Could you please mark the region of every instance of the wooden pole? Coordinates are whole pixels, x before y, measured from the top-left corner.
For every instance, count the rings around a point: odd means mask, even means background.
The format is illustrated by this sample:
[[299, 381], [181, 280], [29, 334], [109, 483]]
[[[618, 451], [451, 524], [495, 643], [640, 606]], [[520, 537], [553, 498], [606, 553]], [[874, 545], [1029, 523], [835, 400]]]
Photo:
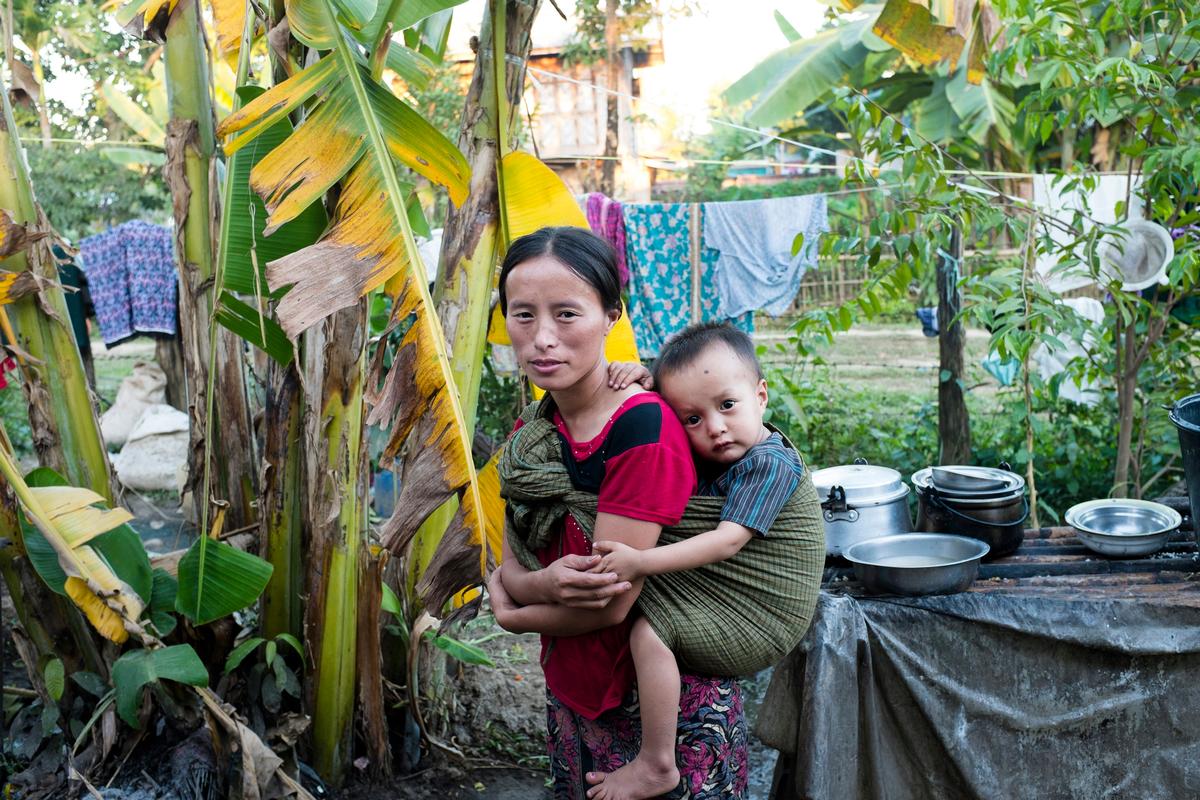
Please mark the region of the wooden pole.
[[700, 205], [692, 202], [689, 209], [689, 246], [690, 286], [690, 324], [695, 324], [701, 321], [700, 298], [701, 256], [701, 212]]
[[952, 232], [949, 250], [940, 254], [937, 271], [938, 299], [937, 317], [939, 336], [939, 375], [938, 398], [939, 436], [939, 464], [969, 464], [971, 456], [970, 426], [963, 388], [964, 369], [965, 331], [960, 321], [955, 319], [961, 308], [961, 294], [958, 287], [959, 269], [962, 259], [961, 231], [956, 227]]

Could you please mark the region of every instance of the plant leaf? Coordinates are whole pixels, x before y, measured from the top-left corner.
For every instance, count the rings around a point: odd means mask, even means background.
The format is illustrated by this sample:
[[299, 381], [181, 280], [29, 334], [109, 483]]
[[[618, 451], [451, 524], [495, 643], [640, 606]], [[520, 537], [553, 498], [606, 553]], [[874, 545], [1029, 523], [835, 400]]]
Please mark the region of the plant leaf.
[[107, 81], [101, 85], [101, 93], [114, 113], [143, 141], [161, 147], [165, 144], [165, 126], [154, 118], [132, 99]]
[[287, 366], [295, 358], [292, 343], [276, 321], [268, 317], [262, 317], [257, 309], [239, 299], [228, 291], [222, 291], [215, 317], [217, 322], [243, 339], [266, 353], [281, 366]]
[[43, 670], [43, 679], [50, 697], [56, 702], [61, 701], [65, 688], [65, 669], [63, 661], [55, 656], [47, 662]]
[[[266, 129], [245, 147], [237, 150], [229, 159], [232, 172], [232, 193], [226, 201], [234, 212], [230, 217], [223, 271], [224, 287], [234, 292], [249, 295], [269, 293], [265, 278], [267, 263], [313, 244], [328, 224], [323, 204], [313, 203], [292, 221], [280, 227], [269, 236], [264, 235], [268, 214], [261, 198], [250, 189], [250, 175], [255, 166], [290, 135], [293, 129], [286, 115]], [[265, 90], [255, 86], [242, 86], [237, 91], [244, 104], [249, 104], [263, 94]]]
[[111, 672], [118, 712], [124, 721], [135, 729], [140, 728], [137, 711], [143, 688], [146, 684], [162, 679], [172, 680], [194, 686], [208, 686], [208, 670], [190, 645], [176, 645], [154, 650], [142, 649], [127, 652], [116, 661]]
[[385, 582], [382, 585], [382, 592], [381, 609], [399, 617], [403, 617], [402, 607], [398, 597], [393, 589]]
[[861, 42], [878, 14], [880, 6], [868, 5], [861, 8], [867, 14], [864, 18], [792, 43], [766, 58], [726, 90], [725, 99], [733, 105], [755, 100], [747, 119], [755, 125], [770, 125], [790, 119], [824, 97], [835, 87], [842, 84], [847, 75], [868, 56], [869, 51]]
[[224, 673], [227, 674], [235, 670], [248, 655], [261, 644], [265, 641], [262, 637], [251, 637], [239, 645], [229, 654], [224, 667]]
[[[264, 589], [273, 571], [273, 565], [254, 555], [240, 550], [224, 542], [202, 538], [197, 540], [178, 563], [178, 589], [175, 610], [188, 617], [196, 625], [203, 625], [242, 609], [254, 602]], [[202, 549], [206, 550], [202, 585], [199, 570]]]
[[167, 636], [175, 629], [177, 622], [174, 614], [178, 585], [176, 579], [163, 569], [156, 567], [153, 571], [153, 585], [150, 606], [150, 612], [151, 620], [161, 637]]
[[887, 0], [872, 29], [876, 35], [925, 67], [948, 61], [950, 69], [954, 69], [966, 43], [962, 36], [951, 26], [937, 24], [929, 8], [908, 0]]
[[224, 56], [236, 56], [240, 50], [240, 45], [246, 22], [245, 16], [247, 4], [245, 0], [210, 0], [216, 36], [217, 48]]
[[[64, 592], [83, 610], [97, 630], [114, 642], [121, 643], [128, 638], [126, 623], [136, 624], [146, 602], [112, 567], [100, 546], [98, 537], [133, 518], [126, 509], [96, 509], [91, 503], [104, 501], [102, 497], [91, 490], [57, 484], [62, 478], [51, 470], [34, 470], [29, 478], [51, 485], [31, 486], [19, 473], [10, 455], [0, 448], [0, 472], [13, 488], [32, 530], [37, 532], [26, 540], [35, 550], [42, 546], [41, 555], [30, 554], [37, 570], [56, 591]], [[114, 561], [149, 595], [150, 586], [143, 578], [149, 576], [148, 560], [142, 564], [123, 535], [108, 540]], [[43, 546], [48, 546], [58, 564], [52, 565]]]
[[433, 631], [427, 631], [426, 637], [432, 639], [433, 644], [457, 660], [464, 663], [494, 667], [495, 665], [486, 652], [474, 645], [440, 634], [435, 635]]

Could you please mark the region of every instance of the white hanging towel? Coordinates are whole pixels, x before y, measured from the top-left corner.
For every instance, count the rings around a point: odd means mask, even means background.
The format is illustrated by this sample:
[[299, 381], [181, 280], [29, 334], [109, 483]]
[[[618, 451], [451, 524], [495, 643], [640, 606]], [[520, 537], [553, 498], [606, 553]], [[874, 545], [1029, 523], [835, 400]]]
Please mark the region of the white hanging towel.
[[[1053, 377], [1066, 370], [1069, 363], [1077, 357], [1086, 357], [1095, 346], [1097, 333], [1102, 333], [1101, 328], [1105, 319], [1105, 312], [1102, 303], [1092, 297], [1066, 298], [1062, 302], [1090, 324], [1079, 341], [1064, 336], [1060, 337], [1064, 342], [1061, 348], [1052, 347], [1044, 343], [1038, 345], [1032, 356], [1042, 380], [1050, 381]], [[1085, 380], [1080, 384], [1070, 377], [1060, 383], [1059, 398], [1090, 406], [1100, 403], [1101, 395], [1099, 380]]]
[[[796, 295], [805, 272], [816, 265], [818, 238], [829, 230], [826, 196], [819, 194], [747, 201], [704, 203], [703, 237], [705, 246], [720, 251], [716, 266], [716, 281], [721, 317], [734, 318], [747, 312], [762, 309], [777, 317], [789, 307]], [[791, 255], [793, 242], [798, 233], [804, 233], [803, 245], [796, 256]]]
[[[1129, 207], [1124, 218], [1141, 220], [1144, 216], [1143, 203], [1135, 193], [1141, 181], [1140, 174], [1133, 174], [1131, 178], [1124, 175], [1097, 175], [1095, 191], [1087, 192], [1081, 188], [1066, 189], [1072, 181], [1053, 175], [1036, 175], [1033, 179], [1033, 201], [1043, 214], [1070, 225], [1075, 211], [1081, 211], [1097, 222], [1107, 225], [1117, 222], [1116, 207], [1128, 199]], [[1095, 283], [1087, 263], [1085, 248], [1079, 246], [1074, 254], [1081, 263], [1070, 266], [1059, 267], [1059, 253], [1038, 254], [1034, 268], [1050, 289], [1061, 293]], [[1076, 238], [1069, 232], [1043, 222], [1044, 229], [1048, 232], [1059, 251]], [[1083, 234], [1092, 229], [1092, 223], [1085, 220]]]

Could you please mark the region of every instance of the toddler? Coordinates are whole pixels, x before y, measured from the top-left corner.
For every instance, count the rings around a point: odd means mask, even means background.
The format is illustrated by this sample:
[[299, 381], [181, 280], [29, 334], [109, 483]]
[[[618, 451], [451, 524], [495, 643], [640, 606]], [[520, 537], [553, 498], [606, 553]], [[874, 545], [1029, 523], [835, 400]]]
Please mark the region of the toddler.
[[[614, 541], [595, 541], [592, 551], [604, 557], [594, 571], [616, 573], [623, 582], [641, 577], [691, 569], [733, 557], [753, 536], [766, 536], [779, 513], [800, 483], [805, 469], [797, 453], [762, 424], [768, 399], [767, 386], [749, 336], [727, 324], [705, 323], [689, 327], [668, 341], [655, 364], [653, 376], [640, 364], [613, 363], [609, 368], [609, 386], [619, 389], [636, 382], [657, 389], [682, 422], [697, 460], [699, 494], [726, 497], [716, 529], [674, 543], [642, 550]], [[637, 677], [642, 723], [642, 749], [634, 760], [614, 772], [589, 774], [591, 800], [631, 800], [654, 797], [674, 789], [679, 779], [675, 752], [681, 676], [675, 656], [643, 617], [633, 624], [630, 642]]]

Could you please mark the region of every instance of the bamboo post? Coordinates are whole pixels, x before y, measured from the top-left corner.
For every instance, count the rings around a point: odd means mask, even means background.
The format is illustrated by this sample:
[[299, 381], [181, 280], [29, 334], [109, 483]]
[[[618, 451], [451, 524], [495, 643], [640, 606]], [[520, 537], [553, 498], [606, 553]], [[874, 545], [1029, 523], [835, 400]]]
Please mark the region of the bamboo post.
[[693, 325], [701, 321], [700, 296], [701, 270], [700, 271], [702, 249], [701, 244], [701, 215], [700, 204], [692, 203], [689, 208], [689, 263], [691, 276], [690, 285], [690, 320]]

